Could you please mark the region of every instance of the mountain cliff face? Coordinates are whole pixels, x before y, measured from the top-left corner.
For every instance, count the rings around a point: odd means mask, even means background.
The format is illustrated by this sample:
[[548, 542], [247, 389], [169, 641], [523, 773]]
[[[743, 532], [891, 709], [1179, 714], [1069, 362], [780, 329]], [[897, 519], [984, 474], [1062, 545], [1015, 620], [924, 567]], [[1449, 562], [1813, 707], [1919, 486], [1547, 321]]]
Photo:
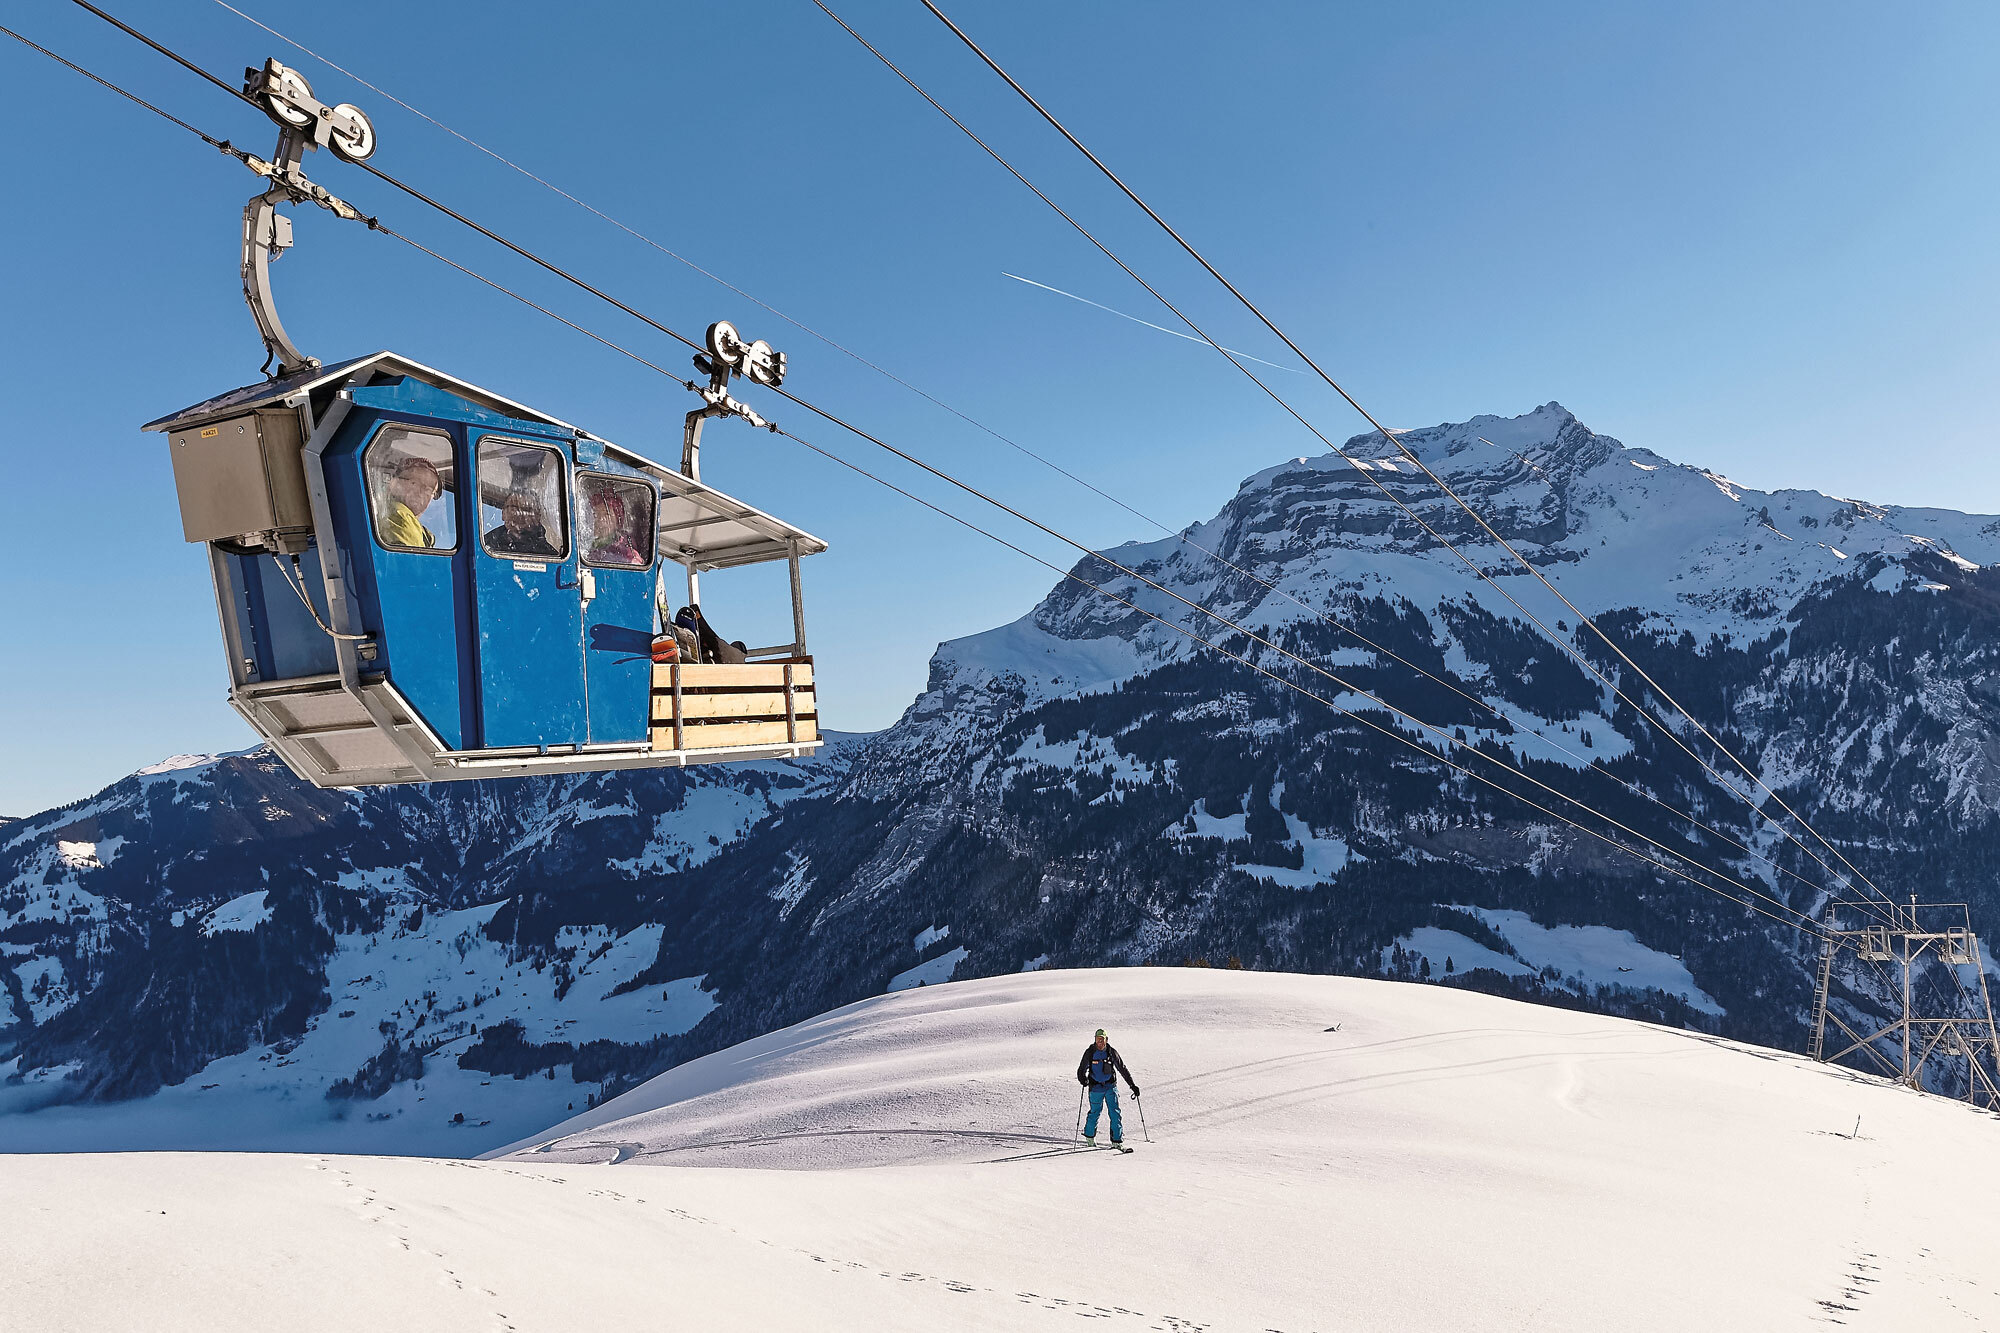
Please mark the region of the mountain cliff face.
[[[884, 989], [1050, 965], [1186, 964], [1419, 977], [1793, 1046], [1802, 1045], [1816, 958], [1805, 936], [1662, 868], [1818, 913], [1834, 856], [1795, 845], [1675, 742], [1678, 737], [1726, 776], [1727, 765], [1476, 525], [1378, 438], [1356, 437], [1351, 455], [1294, 460], [1251, 476], [1215, 518], [1171, 539], [1117, 548], [1109, 558], [1307, 661], [1304, 666], [1092, 557], [1073, 571], [1170, 626], [1066, 579], [1021, 621], [939, 647], [925, 691], [887, 732], [840, 740], [815, 762], [329, 794], [301, 786], [264, 753], [167, 762], [79, 804], [0, 828], [0, 1139], [33, 1146], [315, 1145], [467, 1153], [516, 1137], [671, 1064]], [[1594, 433], [1552, 403], [1529, 414], [1402, 433], [1407, 444], [1884, 891], [1972, 903], [1976, 922], [2000, 912], [1993, 837], [2000, 792], [2000, 520], [1788, 492], [1762, 493]], [[1881, 1011], [1881, 977], [1846, 976], [1837, 1002], [1857, 1016]], [[1637, 857], [1520, 802], [1516, 793], [1631, 846], [1648, 837], [1670, 851]], [[1532, 615], [1620, 685], [1624, 701], [1529, 622]], [[1436, 538], [1382, 496], [1378, 481], [1425, 518]], [[1223, 646], [1271, 675], [1220, 655], [1170, 625]], [[1535, 788], [1472, 752], [1524, 767]], [[1483, 584], [1438, 536], [1494, 577]]]

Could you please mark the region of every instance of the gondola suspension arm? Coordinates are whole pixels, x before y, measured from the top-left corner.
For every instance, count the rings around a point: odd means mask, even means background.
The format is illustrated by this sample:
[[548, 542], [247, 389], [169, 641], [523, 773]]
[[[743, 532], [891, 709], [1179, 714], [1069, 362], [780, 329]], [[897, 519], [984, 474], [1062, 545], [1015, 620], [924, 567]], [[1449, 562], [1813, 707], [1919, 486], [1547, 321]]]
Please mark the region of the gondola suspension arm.
[[745, 342], [730, 321], [716, 321], [706, 332], [707, 352], [695, 354], [693, 362], [698, 371], [710, 377], [707, 389], [690, 380], [685, 387], [701, 396], [705, 406], [688, 412], [684, 423], [682, 473], [691, 479], [699, 481], [699, 450], [703, 424], [711, 417], [735, 416], [755, 427], [777, 432], [777, 426], [728, 393], [730, 378], [740, 375], [772, 388], [782, 384], [787, 366], [787, 358], [764, 341]]
[[[688, 412], [684, 420], [682, 475], [699, 482], [699, 453], [704, 424], [709, 418], [736, 417], [755, 427], [781, 434], [779, 427], [727, 392], [731, 378], [743, 376], [771, 388], [783, 383], [788, 359], [764, 340], [744, 341], [733, 324], [725, 320], [712, 323], [705, 334], [706, 351], [697, 352], [691, 360], [699, 373], [710, 377], [706, 389], [694, 381], [682, 381], [687, 389], [701, 397], [704, 405]], [[794, 653], [803, 654], [804, 634], [796, 556], [789, 561], [795, 620]], [[698, 607], [700, 600], [699, 573], [692, 548], [682, 549], [687, 581], [687, 603]]]
[[243, 216], [241, 274], [245, 298], [267, 351], [266, 371], [275, 359], [277, 376], [321, 364], [300, 350], [285, 329], [276, 309], [268, 265], [293, 244], [291, 218], [278, 211], [280, 204], [313, 203], [346, 219], [376, 225], [374, 220], [306, 178], [301, 165], [305, 153], [327, 145], [342, 159], [358, 163], [372, 155], [377, 144], [372, 122], [351, 104], [330, 107], [316, 100], [302, 75], [271, 58], [262, 69], [247, 69], [244, 93], [279, 125], [279, 139], [271, 161], [243, 154], [244, 165], [270, 182], [268, 188], [248, 201]]

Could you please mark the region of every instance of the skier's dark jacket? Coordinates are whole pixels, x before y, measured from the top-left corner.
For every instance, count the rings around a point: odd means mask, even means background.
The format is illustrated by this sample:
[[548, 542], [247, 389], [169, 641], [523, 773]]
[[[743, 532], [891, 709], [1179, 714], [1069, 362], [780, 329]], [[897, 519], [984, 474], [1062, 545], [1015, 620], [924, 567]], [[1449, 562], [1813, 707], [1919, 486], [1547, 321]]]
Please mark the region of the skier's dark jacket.
[[1117, 1075], [1122, 1073], [1128, 1085], [1133, 1087], [1136, 1096], [1136, 1084], [1117, 1051], [1108, 1042], [1101, 1052], [1093, 1041], [1084, 1053], [1077, 1070], [1077, 1076], [1080, 1082], [1096, 1086], [1115, 1085]]

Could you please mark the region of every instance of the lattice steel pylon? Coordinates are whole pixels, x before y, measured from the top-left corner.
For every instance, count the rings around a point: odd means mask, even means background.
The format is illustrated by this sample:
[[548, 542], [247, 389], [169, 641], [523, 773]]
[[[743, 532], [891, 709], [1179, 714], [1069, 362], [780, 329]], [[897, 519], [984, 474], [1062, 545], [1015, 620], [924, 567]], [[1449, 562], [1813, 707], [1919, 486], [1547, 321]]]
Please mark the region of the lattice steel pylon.
[[[2000, 1029], [1996, 1024], [1977, 935], [1972, 931], [1968, 904], [1919, 904], [1913, 897], [1908, 904], [1832, 902], [1827, 905], [1813, 1014], [1810, 1050], [1814, 1059], [1829, 1063], [1853, 1055], [1866, 1055], [1890, 1077], [1923, 1091], [1925, 1069], [1934, 1063], [1964, 1059], [1967, 1101], [2000, 1111]], [[1858, 1031], [1835, 1008], [1831, 991], [1839, 954], [1851, 951], [1860, 962], [1872, 966], [1891, 986], [1896, 1019], [1869, 1032]], [[1950, 978], [1953, 994], [1935, 986], [1922, 993], [1916, 982], [1938, 968]], [[1827, 1025], [1837, 1028], [1848, 1044], [1828, 1054]], [[1970, 967], [1974, 981], [1968, 986], [1961, 970]], [[1842, 929], [1842, 915], [1858, 924]], [[1941, 1013], [1949, 1000], [1956, 1012]]]

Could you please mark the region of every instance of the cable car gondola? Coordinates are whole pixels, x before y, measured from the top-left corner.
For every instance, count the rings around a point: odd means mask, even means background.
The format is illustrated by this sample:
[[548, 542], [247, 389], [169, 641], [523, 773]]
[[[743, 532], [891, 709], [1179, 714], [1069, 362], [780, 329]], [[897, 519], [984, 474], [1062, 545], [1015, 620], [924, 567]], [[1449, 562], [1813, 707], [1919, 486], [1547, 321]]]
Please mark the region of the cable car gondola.
[[[785, 359], [720, 322], [709, 330], [704, 406], [688, 414], [679, 472], [547, 414], [389, 351], [324, 366], [298, 352], [275, 315], [267, 262], [290, 243], [290, 227], [275, 205], [308, 201], [352, 213], [298, 170], [303, 153], [323, 144], [356, 162], [373, 151], [374, 131], [355, 107], [324, 108], [297, 73], [271, 61], [245, 85], [281, 126], [271, 186], [245, 209], [243, 286], [277, 373], [147, 424], [168, 437], [186, 540], [206, 544], [230, 678], [229, 702], [300, 776], [324, 788], [806, 756], [820, 747], [812, 660], [806, 649], [799, 559], [826, 550], [824, 541], [699, 481], [699, 435], [708, 417], [761, 418], [726, 393], [733, 376], [776, 385]], [[662, 594], [667, 566], [684, 568], [688, 605], [698, 605], [701, 573], [781, 560], [789, 566], [794, 638], [789, 643], [721, 655], [734, 660], [653, 660], [680, 657]]]

